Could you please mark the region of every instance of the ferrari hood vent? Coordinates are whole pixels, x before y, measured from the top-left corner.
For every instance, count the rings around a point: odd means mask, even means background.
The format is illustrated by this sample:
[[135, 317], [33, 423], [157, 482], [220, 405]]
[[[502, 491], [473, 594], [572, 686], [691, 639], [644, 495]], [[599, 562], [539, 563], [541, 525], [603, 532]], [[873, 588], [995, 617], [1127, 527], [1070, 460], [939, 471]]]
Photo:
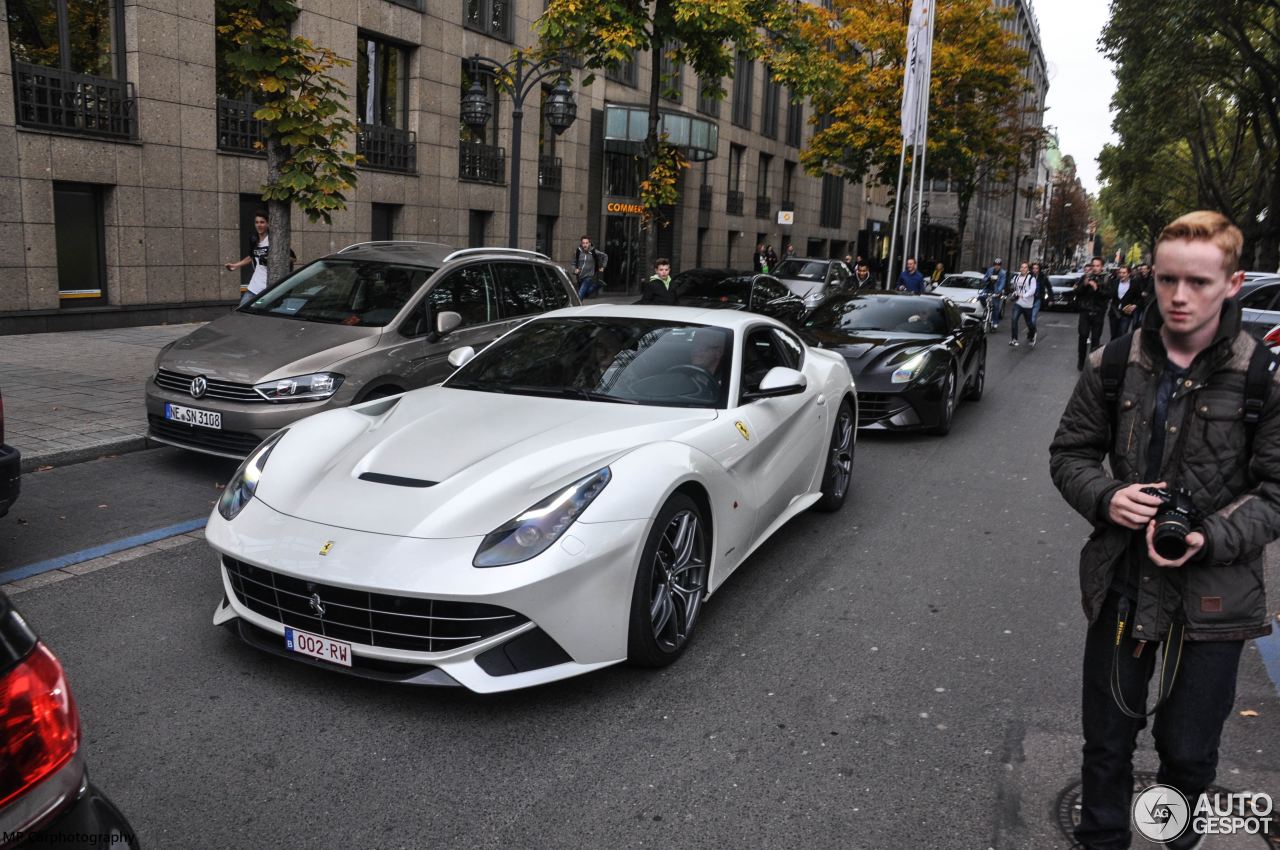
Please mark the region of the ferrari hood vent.
[[396, 486], [416, 488], [423, 488], [435, 486], [438, 482], [421, 479], [371, 472], [365, 472], [359, 475], [359, 480]]

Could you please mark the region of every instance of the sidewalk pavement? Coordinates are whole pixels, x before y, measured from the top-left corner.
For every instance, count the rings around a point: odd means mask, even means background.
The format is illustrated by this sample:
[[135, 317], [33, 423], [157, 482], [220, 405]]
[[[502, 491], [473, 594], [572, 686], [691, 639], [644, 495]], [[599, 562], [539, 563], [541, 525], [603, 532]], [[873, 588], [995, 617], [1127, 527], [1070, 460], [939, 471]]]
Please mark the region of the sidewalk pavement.
[[[155, 356], [163, 346], [196, 330], [201, 322], [115, 329], [0, 336], [0, 390], [4, 404], [5, 442], [21, 450], [24, 473], [42, 466], [59, 466], [145, 448], [146, 418], [144, 398], [144, 383], [153, 374]], [[587, 303], [632, 303], [636, 295], [592, 298]]]
[[144, 383], [153, 372], [155, 356], [163, 346], [201, 327], [199, 323], [114, 329], [0, 336], [0, 391], [4, 400], [5, 442], [21, 450], [24, 472], [46, 465], [64, 465], [116, 453], [145, 448], [146, 415], [144, 401]]

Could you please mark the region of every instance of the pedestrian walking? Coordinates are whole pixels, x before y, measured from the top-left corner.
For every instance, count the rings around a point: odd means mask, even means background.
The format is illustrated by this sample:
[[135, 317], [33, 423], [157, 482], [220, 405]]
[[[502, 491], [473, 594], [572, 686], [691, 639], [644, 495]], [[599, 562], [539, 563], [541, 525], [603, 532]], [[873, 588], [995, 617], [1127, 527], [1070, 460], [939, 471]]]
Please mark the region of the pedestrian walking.
[[1101, 338], [1109, 301], [1108, 283], [1103, 267], [1103, 260], [1099, 257], [1094, 257], [1080, 279], [1074, 286], [1078, 311], [1078, 341], [1077, 370], [1083, 370], [1087, 355], [1101, 345]]
[[1040, 262], [1032, 262], [1030, 268], [1031, 273], [1037, 280], [1038, 284], [1035, 301], [1032, 310], [1032, 322], [1038, 327], [1038, 317], [1041, 310], [1044, 306], [1053, 302], [1055, 297], [1049, 276]]
[[767, 251], [764, 243], [761, 242], [757, 244], [753, 257], [753, 269], [755, 273], [767, 273], [771, 270], [768, 261]]
[[1110, 328], [1110, 339], [1115, 339], [1128, 333], [1134, 324], [1134, 316], [1141, 305], [1143, 296], [1141, 291], [1130, 276], [1130, 271], [1127, 266], [1120, 266], [1117, 272], [1117, 276], [1110, 289], [1108, 300], [1108, 313]]
[[585, 300], [600, 290], [604, 285], [601, 275], [607, 266], [608, 258], [606, 254], [596, 249], [590, 237], [583, 234], [576, 250], [572, 268], [578, 280], [580, 300]]
[[672, 285], [670, 261], [666, 258], [658, 258], [654, 264], [654, 274], [647, 280], [642, 289], [640, 304], [664, 305], [674, 306], [678, 304], [677, 294]]
[[[992, 301], [989, 296], [1001, 296], [994, 299], [995, 314], [992, 321], [992, 329], [998, 329], [999, 323], [1003, 315], [1003, 303], [1002, 296], [1006, 295], [1007, 277], [1000, 258], [996, 258], [991, 266], [987, 270], [984, 276], [982, 287], [979, 293], [979, 297], [987, 301]], [[993, 306], [989, 303], [986, 309], [991, 310]]]
[[1036, 342], [1036, 302], [1042, 300], [1039, 278], [1032, 274], [1029, 263], [1023, 262], [1010, 284], [1014, 301], [1011, 322], [1011, 338], [1009, 344], [1012, 348], [1018, 346], [1018, 330], [1020, 320], [1026, 323], [1028, 344], [1034, 349]]
[[795, 249], [793, 243], [787, 242], [784, 249], [784, 259], [789, 258], [795, 256]]
[[1154, 299], [1154, 281], [1150, 265], [1144, 262], [1139, 264], [1134, 275], [1134, 281], [1140, 292], [1140, 299], [1138, 307], [1133, 316], [1133, 327], [1139, 327], [1145, 312]]
[[270, 243], [268, 211], [259, 209], [254, 215], [254, 229], [250, 239], [250, 252], [238, 261], [226, 263], [223, 267], [229, 272], [251, 265], [253, 269], [246, 291], [241, 294], [240, 302], [241, 306], [267, 290], [268, 279], [267, 259]]
[[765, 251], [768, 267], [771, 271], [776, 271], [778, 262], [778, 256], [772, 245], [766, 245]]
[[853, 277], [850, 282], [850, 288], [855, 292], [860, 292], [878, 289], [878, 282], [870, 270], [867, 261], [859, 259], [856, 264]]
[[941, 283], [945, 276], [945, 271], [943, 263], [937, 262], [930, 277], [930, 283], [935, 287]]
[[[1243, 241], [1241, 232], [1219, 213], [1200, 211], [1176, 219], [1158, 235], [1155, 257], [1156, 304], [1136, 331], [1093, 353], [1068, 403], [1050, 450], [1050, 474], [1066, 501], [1095, 527], [1080, 555], [1081, 598], [1088, 625], [1084, 644], [1082, 702], [1083, 756], [1080, 819], [1073, 836], [1084, 848], [1128, 848], [1130, 843], [1134, 750], [1149, 715], [1160, 764], [1157, 781], [1181, 791], [1191, 810], [1215, 778], [1221, 730], [1233, 704], [1243, 642], [1272, 632], [1264, 590], [1263, 550], [1280, 532], [1280, 373], [1272, 356], [1242, 328], [1241, 309], [1234, 298], [1244, 278], [1238, 267]], [[1193, 821], [1185, 832], [1162, 845], [1182, 850], [1200, 844]], [[1174, 524], [1167, 507], [1175, 502], [1188, 510], [1183, 524]], [[1155, 668], [1161, 669], [1153, 708], [1146, 705]]]
[[916, 262], [914, 258], [907, 258], [906, 267], [899, 275], [897, 289], [915, 294], [925, 294], [925, 277], [916, 269]]

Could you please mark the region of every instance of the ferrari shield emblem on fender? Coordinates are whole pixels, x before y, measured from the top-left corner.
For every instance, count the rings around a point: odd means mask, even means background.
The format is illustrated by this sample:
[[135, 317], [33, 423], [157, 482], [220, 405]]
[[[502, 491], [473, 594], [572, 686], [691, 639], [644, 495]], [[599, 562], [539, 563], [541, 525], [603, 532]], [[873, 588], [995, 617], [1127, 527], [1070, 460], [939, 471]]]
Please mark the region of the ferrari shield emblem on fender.
[[745, 440], [750, 440], [750, 433], [746, 425], [741, 421], [736, 421], [735, 424], [738, 431]]
[[334, 541], [326, 541], [319, 551], [319, 555], [326, 556], [331, 550], [334, 544]]

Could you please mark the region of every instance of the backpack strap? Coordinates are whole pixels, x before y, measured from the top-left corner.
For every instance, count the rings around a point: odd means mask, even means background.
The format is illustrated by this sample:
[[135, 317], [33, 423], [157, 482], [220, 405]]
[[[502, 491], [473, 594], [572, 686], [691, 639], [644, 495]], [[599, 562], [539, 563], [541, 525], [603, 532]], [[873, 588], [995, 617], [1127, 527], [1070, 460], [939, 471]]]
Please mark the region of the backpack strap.
[[1119, 402], [1134, 334], [1132, 331], [1123, 336], [1112, 340], [1104, 347], [1101, 362], [1101, 377], [1105, 404], [1113, 438], [1118, 426]]
[[1272, 376], [1280, 363], [1265, 344], [1256, 341], [1246, 374], [1244, 397], [1244, 422], [1246, 430], [1246, 451], [1251, 454], [1254, 433], [1267, 400], [1272, 382]]

